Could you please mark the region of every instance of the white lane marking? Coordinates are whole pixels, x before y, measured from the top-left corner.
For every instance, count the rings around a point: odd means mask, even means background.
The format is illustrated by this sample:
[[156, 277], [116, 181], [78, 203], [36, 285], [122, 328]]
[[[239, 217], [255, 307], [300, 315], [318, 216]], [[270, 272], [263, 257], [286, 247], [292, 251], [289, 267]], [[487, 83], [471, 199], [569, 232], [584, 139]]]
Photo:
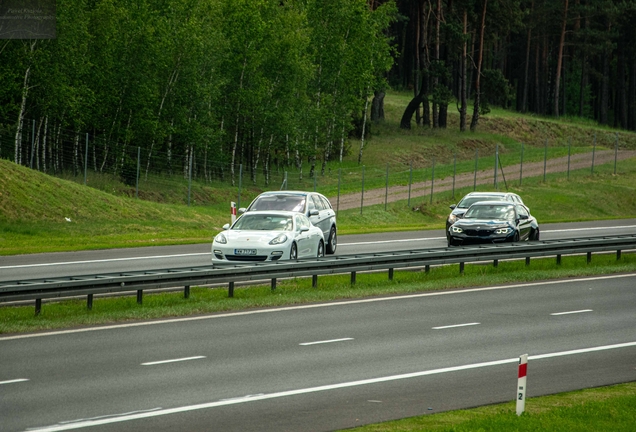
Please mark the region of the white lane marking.
[[183, 358], [173, 359], [158, 361], [151, 362], [141, 363], [142, 366], [147, 366], [163, 364], [179, 362], [201, 359], [203, 359], [207, 357], [205, 356], [192, 356], [194, 357], [189, 357]]
[[[32, 428], [28, 431], [56, 432], [115, 423], [174, 414], [238, 404], [320, 392], [400, 380], [453, 372], [496, 366], [513, 363], [518, 363], [519, 357], [451, 367], [382, 377], [313, 387], [266, 394], [255, 394], [231, 399], [159, 410], [151, 412], [144, 412], [116, 417], [65, 424], [60, 424], [38, 428]], [[530, 356], [528, 360], [536, 360], [615, 349], [631, 347], [636, 347], [636, 341], [625, 343], [588, 348]]]
[[9, 384], [23, 382], [29, 381], [29, 379], [21, 378], [20, 379], [16, 379], [3, 381], [0, 381], [0, 385], [7, 384]]
[[621, 274], [617, 275], [601, 276], [596, 277], [525, 283], [520, 284], [464, 289], [460, 289], [451, 291], [429, 292], [416, 294], [362, 299], [305, 305], [290, 306], [268, 309], [243, 311], [181, 318], [122, 324], [67, 330], [54, 331], [43, 333], [24, 334], [0, 337], [0, 341], [70, 334], [86, 332], [118, 329], [161, 324], [166, 324], [233, 317], [237, 317], [256, 314], [261, 314], [329, 307], [347, 306], [349, 305], [402, 300], [438, 296], [452, 295], [519, 288], [576, 283], [636, 277], [636, 274]]
[[632, 228], [636, 228], [636, 225], [629, 225], [627, 226], [598, 227], [582, 228], [557, 229], [549, 230], [542, 230], [542, 233], [551, 232], [573, 232], [578, 231], [599, 230], [622, 229]]
[[562, 312], [552, 313], [549, 315], [555, 316], [566, 315], [570, 314], [574, 314], [591, 312], [594, 311], [590, 309], [586, 309], [584, 310], [570, 311]]
[[435, 327], [432, 327], [433, 330], [437, 330], [453, 328], [471, 326], [480, 325], [480, 323], [476, 322], [472, 322], [474, 323], [468, 323], [451, 325]]
[[324, 344], [338, 342], [354, 340], [354, 338], [339, 338], [341, 339], [336, 339], [320, 341], [311, 342], [301, 343], [298, 345], [305, 346], [320, 344]]
[[104, 263], [111, 262], [126, 261], [139, 260], [156, 259], [171, 258], [212, 255], [210, 251], [206, 253], [195, 253], [185, 254], [165, 255], [142, 257], [114, 258], [110, 259], [77, 261], [31, 264], [7, 266], [0, 266], [0, 269], [13, 269], [22, 268], [41, 267], [62, 265], [85, 264]]

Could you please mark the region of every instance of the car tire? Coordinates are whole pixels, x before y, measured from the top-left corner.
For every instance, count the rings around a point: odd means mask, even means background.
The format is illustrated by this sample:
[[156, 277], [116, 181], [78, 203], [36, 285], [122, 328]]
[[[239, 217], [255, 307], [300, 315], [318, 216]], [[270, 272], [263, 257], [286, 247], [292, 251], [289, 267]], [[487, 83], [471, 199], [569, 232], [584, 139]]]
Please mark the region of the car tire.
[[448, 237], [447, 241], [447, 245], [448, 247], [452, 247], [455, 246], [455, 242], [451, 239], [453, 238]]
[[318, 245], [317, 257], [319, 258], [324, 257], [325, 253], [325, 246], [323, 240], [320, 240], [319, 244]]
[[335, 254], [337, 246], [337, 234], [336, 227], [332, 226], [327, 244], [327, 248], [326, 250], [327, 254]]
[[290, 253], [290, 260], [297, 260], [298, 258], [298, 254], [297, 247], [296, 243], [292, 243]]
[[539, 241], [540, 239], [540, 232], [539, 228], [536, 228], [536, 231], [535, 229], [531, 238], [531, 240], [535, 241]]
[[517, 231], [514, 236], [512, 242], [519, 242], [520, 238], [519, 232]]

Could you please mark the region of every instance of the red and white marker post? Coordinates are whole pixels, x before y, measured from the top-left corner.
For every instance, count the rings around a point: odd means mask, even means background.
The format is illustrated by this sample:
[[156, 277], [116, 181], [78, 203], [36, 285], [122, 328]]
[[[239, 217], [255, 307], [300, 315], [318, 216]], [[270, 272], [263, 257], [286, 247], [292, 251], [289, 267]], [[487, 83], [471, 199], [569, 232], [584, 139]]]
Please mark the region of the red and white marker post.
[[528, 353], [520, 356], [519, 360], [518, 377], [518, 387], [517, 391], [516, 412], [519, 417], [524, 411], [525, 409], [526, 388], [527, 370]]
[[237, 211], [236, 204], [235, 202], [231, 202], [231, 222], [232, 224], [235, 222], [237, 215]]

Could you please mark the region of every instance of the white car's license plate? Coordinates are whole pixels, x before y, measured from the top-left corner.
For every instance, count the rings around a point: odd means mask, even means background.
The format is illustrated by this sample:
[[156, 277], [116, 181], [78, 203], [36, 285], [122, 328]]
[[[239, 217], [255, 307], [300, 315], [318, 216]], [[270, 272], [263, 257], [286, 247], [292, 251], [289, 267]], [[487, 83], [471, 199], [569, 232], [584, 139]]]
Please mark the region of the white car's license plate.
[[235, 255], [256, 255], [257, 251], [256, 249], [235, 249], [234, 251]]

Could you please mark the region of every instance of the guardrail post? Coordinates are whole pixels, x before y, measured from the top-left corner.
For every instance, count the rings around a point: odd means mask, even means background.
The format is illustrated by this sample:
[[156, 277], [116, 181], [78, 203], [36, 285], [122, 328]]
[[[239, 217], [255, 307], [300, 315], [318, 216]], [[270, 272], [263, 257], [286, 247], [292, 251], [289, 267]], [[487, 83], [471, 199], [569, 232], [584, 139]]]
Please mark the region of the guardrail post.
[[87, 308], [88, 310], [92, 310], [93, 302], [93, 294], [88, 294], [87, 297]]
[[228, 298], [229, 297], [231, 298], [234, 297], [234, 282], [232, 281], [233, 282], [229, 282]]
[[591, 252], [587, 252], [587, 262], [588, 264], [591, 263], [592, 254]]
[[356, 272], [354, 271], [352, 272], [351, 273], [351, 285], [355, 285], [356, 283]]
[[464, 272], [465, 263], [464, 262], [460, 262], [459, 266], [459, 270], [460, 274], [463, 274]]
[[141, 305], [143, 300], [143, 290], [137, 290], [137, 303]]
[[394, 276], [394, 270], [393, 268], [389, 268], [388, 277], [389, 280], [393, 280]]
[[42, 299], [36, 299], [35, 302], [35, 314], [36, 316], [40, 315], [41, 311]]
[[617, 250], [616, 259], [619, 260], [621, 259], [621, 250]]
[[276, 278], [272, 278], [271, 281], [271, 291], [274, 291], [276, 288], [277, 280]]
[[316, 288], [317, 287], [318, 275], [312, 275], [312, 288]]
[[185, 286], [184, 289], [184, 298], [187, 299], [190, 297], [190, 286]]
[[425, 265], [425, 273], [429, 273], [430, 271], [430, 265]]
[[525, 265], [528, 266], [530, 265], [530, 257], [526, 257], [525, 260]]
[[556, 263], [557, 265], [561, 265], [561, 254], [557, 254], [556, 259]]
[[498, 267], [498, 261], [500, 260], [496, 259], [494, 260], [493, 261], [493, 267], [496, 267], [494, 268]]

